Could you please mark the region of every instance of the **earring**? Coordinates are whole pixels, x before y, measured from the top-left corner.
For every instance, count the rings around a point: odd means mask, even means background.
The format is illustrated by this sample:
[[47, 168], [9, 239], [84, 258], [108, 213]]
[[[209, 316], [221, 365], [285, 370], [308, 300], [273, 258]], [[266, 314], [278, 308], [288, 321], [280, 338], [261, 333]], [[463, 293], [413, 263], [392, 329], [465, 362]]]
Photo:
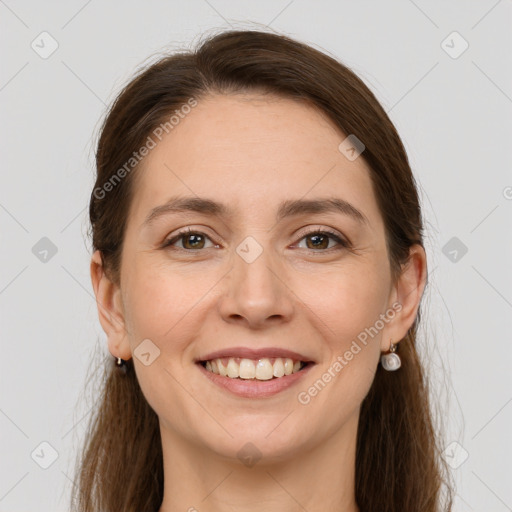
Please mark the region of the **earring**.
[[127, 368], [126, 361], [119, 357], [117, 357], [115, 361], [115, 364], [117, 368], [125, 374], [126, 374], [127, 370]]
[[398, 370], [401, 366], [401, 360], [398, 354], [394, 353], [396, 352], [397, 344], [393, 344], [391, 341], [390, 349], [390, 353], [382, 354], [380, 361], [383, 368], [388, 371], [394, 371]]

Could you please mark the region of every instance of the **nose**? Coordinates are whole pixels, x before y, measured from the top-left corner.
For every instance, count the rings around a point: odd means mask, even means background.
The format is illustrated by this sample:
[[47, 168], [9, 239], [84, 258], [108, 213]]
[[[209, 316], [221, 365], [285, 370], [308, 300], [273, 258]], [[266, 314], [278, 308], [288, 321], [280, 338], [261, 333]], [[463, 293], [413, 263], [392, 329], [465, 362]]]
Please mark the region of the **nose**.
[[290, 322], [293, 311], [293, 293], [286, 283], [285, 271], [276, 257], [272, 257], [270, 249], [266, 249], [253, 261], [247, 260], [235, 252], [232, 270], [226, 275], [224, 280], [225, 292], [220, 301], [220, 312], [225, 321], [231, 323], [244, 324], [248, 327], [255, 329], [265, 328], [273, 324]]

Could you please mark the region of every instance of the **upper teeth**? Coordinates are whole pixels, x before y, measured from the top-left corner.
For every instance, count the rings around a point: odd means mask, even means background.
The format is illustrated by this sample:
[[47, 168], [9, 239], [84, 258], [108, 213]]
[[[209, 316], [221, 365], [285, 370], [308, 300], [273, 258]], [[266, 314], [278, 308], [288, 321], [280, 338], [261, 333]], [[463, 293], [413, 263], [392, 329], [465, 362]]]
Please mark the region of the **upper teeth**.
[[233, 378], [267, 380], [298, 372], [304, 364], [300, 361], [295, 361], [290, 358], [261, 358], [257, 360], [253, 360], [244, 358], [232, 358], [217, 358], [206, 362], [206, 369], [216, 374]]

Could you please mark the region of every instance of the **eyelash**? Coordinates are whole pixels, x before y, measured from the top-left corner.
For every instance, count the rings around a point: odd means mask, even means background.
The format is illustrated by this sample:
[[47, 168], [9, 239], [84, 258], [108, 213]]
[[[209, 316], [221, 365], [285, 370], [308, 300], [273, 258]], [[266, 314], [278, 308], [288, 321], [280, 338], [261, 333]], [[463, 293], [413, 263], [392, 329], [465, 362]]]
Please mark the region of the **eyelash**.
[[[332, 247], [329, 249], [321, 250], [317, 251], [313, 249], [308, 249], [314, 253], [329, 253], [334, 250], [335, 251], [345, 249], [349, 249], [351, 246], [350, 242], [340, 237], [336, 232], [326, 229], [319, 230], [317, 229], [304, 233], [300, 239], [299, 242], [305, 238], [314, 234], [327, 235], [338, 243], [340, 247]], [[173, 244], [186, 236], [191, 234], [204, 236], [213, 242], [208, 235], [202, 232], [194, 230], [190, 228], [187, 228], [177, 233], [174, 237], [165, 241], [161, 247], [162, 249], [166, 248], [184, 251], [189, 253], [196, 252], [200, 252], [205, 249], [197, 249], [199, 250], [180, 248], [173, 248], [172, 245]]]

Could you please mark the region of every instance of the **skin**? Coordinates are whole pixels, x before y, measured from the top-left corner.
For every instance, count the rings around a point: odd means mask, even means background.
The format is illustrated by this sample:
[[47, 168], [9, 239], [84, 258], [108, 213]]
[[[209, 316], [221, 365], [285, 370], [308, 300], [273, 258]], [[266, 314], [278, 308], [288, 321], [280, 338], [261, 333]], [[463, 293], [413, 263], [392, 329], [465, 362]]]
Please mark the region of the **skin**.
[[[218, 511], [302, 510], [358, 512], [354, 494], [356, 436], [361, 402], [369, 391], [382, 353], [405, 336], [416, 316], [426, 280], [426, 254], [420, 246], [411, 247], [411, 260], [396, 283], [392, 283], [382, 219], [373, 192], [368, 168], [362, 156], [351, 162], [337, 148], [346, 137], [320, 111], [292, 100], [254, 94], [215, 96], [204, 98], [145, 158], [130, 211], [122, 257], [120, 287], [111, 282], [104, 273], [98, 251], [92, 255], [91, 274], [101, 324], [107, 335], [110, 354], [129, 360], [142, 340], [150, 339], [161, 353], [148, 367], [134, 356], [135, 370], [144, 395], [159, 417], [164, 457], [164, 499], [159, 512], [183, 510]], [[214, 350], [242, 345], [252, 347], [277, 346], [306, 354], [318, 363], [298, 384], [270, 398], [250, 399], [238, 397], [211, 383], [195, 366], [194, 359]], [[368, 227], [341, 213], [306, 214], [275, 222], [276, 209], [281, 200], [324, 197], [343, 197], [368, 217]], [[207, 197], [228, 204], [237, 214], [225, 219], [195, 213], [167, 214], [148, 228], [140, 228], [149, 211], [175, 195]], [[374, 324], [397, 301], [402, 308], [306, 406], [298, 402], [297, 394], [313, 385], [351, 345], [360, 332]], [[264, 249], [250, 265], [236, 253], [236, 247], [249, 235]], [[314, 234], [327, 227], [352, 241], [352, 249], [345, 248], [329, 238], [316, 249]], [[186, 236], [176, 241], [173, 248], [159, 248], [164, 241], [188, 226], [207, 235], [198, 242]], [[262, 458], [252, 467], [245, 466], [236, 454], [249, 442], [256, 446]]]

